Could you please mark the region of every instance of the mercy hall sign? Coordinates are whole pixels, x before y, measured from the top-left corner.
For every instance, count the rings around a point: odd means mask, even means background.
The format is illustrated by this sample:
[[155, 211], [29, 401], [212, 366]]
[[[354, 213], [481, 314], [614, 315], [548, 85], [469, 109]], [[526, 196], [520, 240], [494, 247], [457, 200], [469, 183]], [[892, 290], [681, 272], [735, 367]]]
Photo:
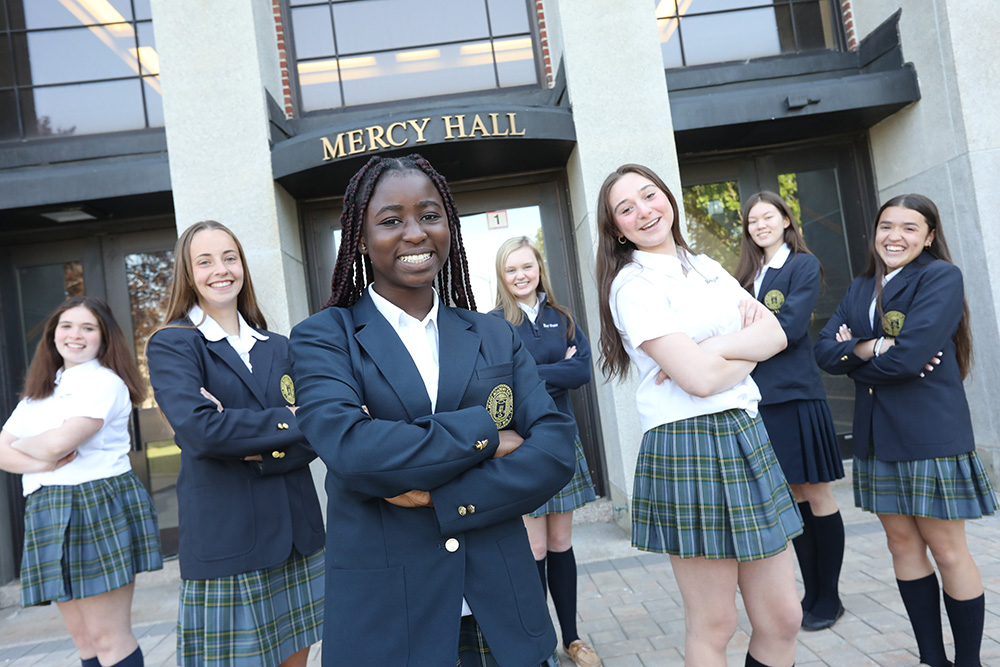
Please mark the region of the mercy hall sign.
[[394, 122], [386, 125], [374, 125], [339, 133], [335, 138], [321, 137], [324, 162], [336, 159], [384, 149], [397, 148], [412, 144], [427, 143], [425, 133], [433, 132], [435, 137], [443, 135], [443, 140], [512, 137], [525, 136], [525, 130], [517, 127], [517, 112], [498, 113], [443, 115], [437, 118], [427, 117]]

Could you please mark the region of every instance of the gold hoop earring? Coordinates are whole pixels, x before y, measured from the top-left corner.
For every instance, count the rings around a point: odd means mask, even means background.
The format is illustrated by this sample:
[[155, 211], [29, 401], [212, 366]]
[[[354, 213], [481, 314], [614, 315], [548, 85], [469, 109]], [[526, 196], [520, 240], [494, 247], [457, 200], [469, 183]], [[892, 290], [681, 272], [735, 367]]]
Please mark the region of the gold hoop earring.
[[627, 239], [623, 236], [619, 236], [618, 235], [617, 240], [620, 245], [624, 245], [627, 243]]

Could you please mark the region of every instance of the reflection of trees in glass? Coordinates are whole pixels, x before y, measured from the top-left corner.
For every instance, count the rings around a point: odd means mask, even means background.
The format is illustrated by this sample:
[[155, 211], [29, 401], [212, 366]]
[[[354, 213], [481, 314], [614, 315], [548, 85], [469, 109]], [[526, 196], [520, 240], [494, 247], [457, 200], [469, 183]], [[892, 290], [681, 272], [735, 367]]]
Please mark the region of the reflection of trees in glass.
[[80, 296], [84, 294], [84, 281], [82, 264], [78, 261], [64, 263], [64, 274], [65, 298], [76, 296]]
[[[136, 353], [140, 371], [148, 384], [148, 367], [145, 355], [145, 346], [147, 338], [162, 322], [167, 304], [169, 284], [173, 265], [173, 250], [155, 252], [130, 254], [125, 257], [126, 273], [130, 301]], [[136, 407], [153, 407], [154, 403], [151, 392], [142, 405]]]
[[779, 174], [778, 178], [779, 186], [779, 195], [789, 204], [795, 219], [801, 227], [802, 222], [801, 211], [801, 205], [799, 201], [798, 194], [797, 173], [788, 173], [786, 174]]
[[37, 121], [37, 136], [64, 136], [74, 134], [76, 129], [75, 125], [67, 129], [60, 127], [56, 128], [52, 128], [51, 123], [51, 118], [46, 115], [38, 118]]
[[741, 207], [737, 184], [735, 180], [691, 186], [683, 188], [683, 201], [687, 219], [688, 239], [693, 251], [700, 254], [705, 254], [719, 262], [731, 273], [735, 268], [738, 261], [742, 233], [741, 224]]
[[545, 246], [543, 233], [541, 227], [539, 227], [536, 232], [534, 242], [537, 248], [541, 254], [543, 258], [546, 257], [545, 250]]

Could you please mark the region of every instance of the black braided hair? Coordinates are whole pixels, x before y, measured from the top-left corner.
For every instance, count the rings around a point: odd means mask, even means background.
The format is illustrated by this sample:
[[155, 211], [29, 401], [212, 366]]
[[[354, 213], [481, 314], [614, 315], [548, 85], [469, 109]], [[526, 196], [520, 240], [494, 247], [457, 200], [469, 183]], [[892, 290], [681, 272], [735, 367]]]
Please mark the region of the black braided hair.
[[345, 192], [341, 220], [341, 242], [331, 282], [332, 294], [325, 307], [349, 307], [359, 300], [364, 290], [374, 279], [370, 257], [358, 251], [362, 237], [364, 222], [371, 196], [377, 183], [384, 174], [391, 172], [420, 171], [429, 177], [443, 201], [450, 231], [450, 255], [438, 275], [437, 288], [444, 303], [472, 310], [476, 308], [468, 268], [468, 263], [461, 232], [459, 215], [445, 178], [424, 158], [416, 153], [402, 158], [374, 156], [352, 177]]

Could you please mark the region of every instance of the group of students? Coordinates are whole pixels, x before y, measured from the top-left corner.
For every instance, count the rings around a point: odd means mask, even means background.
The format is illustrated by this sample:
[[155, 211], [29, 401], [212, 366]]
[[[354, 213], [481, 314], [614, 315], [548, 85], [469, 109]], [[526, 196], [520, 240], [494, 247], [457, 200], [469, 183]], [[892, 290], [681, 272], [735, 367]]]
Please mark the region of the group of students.
[[[178, 483], [181, 579], [176, 658], [182, 666], [303, 667], [311, 644], [324, 639], [323, 665], [440, 665], [533, 667], [560, 664], [545, 595], [551, 592], [566, 656], [582, 667], [600, 667], [600, 657], [577, 633], [572, 512], [595, 497], [568, 393], [591, 380], [590, 346], [576, 320], [552, 295], [541, 254], [525, 237], [508, 240], [497, 252], [497, 305], [492, 314], [477, 314], [457, 211], [446, 181], [423, 157], [373, 157], [352, 177], [344, 197], [340, 244], [327, 307], [294, 327], [290, 339], [266, 330], [241, 244], [227, 227], [211, 220], [192, 225], [178, 238], [167, 319], [146, 346], [150, 381], [183, 456]], [[632, 506], [632, 543], [639, 549], [668, 553], [685, 604], [685, 665], [722, 665], [737, 622], [735, 595], [739, 589], [753, 628], [746, 665], [792, 666], [797, 631], [829, 628], [845, 612], [838, 593], [845, 530], [829, 484], [845, 475], [818, 368], [850, 376], [856, 384], [853, 481], [856, 504], [881, 519], [923, 665], [945, 667], [939, 588], [927, 548], [941, 573], [958, 667], [977, 666], [985, 612], [982, 583], [965, 541], [964, 520], [994, 513], [997, 501], [977, 455], [962, 383], [972, 358], [961, 272], [950, 261], [937, 210], [926, 196], [899, 196], [881, 207], [869, 240], [869, 268], [853, 284], [814, 348], [807, 332], [823, 275], [785, 201], [771, 192], [755, 194], [743, 208], [743, 247], [735, 278], [711, 258], [691, 253], [680, 232], [676, 199], [661, 179], [646, 167], [627, 163], [607, 177], [598, 196], [597, 282], [601, 325], [600, 366], [610, 380], [638, 371], [637, 405], [642, 429]], [[161, 567], [155, 508], [128, 466], [130, 404], [142, 399], [141, 379], [120, 329], [103, 301], [73, 296], [48, 319], [26, 378], [21, 401], [0, 433], [0, 469], [22, 474], [26, 504], [21, 604], [57, 603], [85, 667], [144, 664], [129, 621], [135, 573]], [[317, 454], [327, 467], [326, 531], [308, 465]], [[798, 599], [789, 540], [793, 541], [806, 592]]]

